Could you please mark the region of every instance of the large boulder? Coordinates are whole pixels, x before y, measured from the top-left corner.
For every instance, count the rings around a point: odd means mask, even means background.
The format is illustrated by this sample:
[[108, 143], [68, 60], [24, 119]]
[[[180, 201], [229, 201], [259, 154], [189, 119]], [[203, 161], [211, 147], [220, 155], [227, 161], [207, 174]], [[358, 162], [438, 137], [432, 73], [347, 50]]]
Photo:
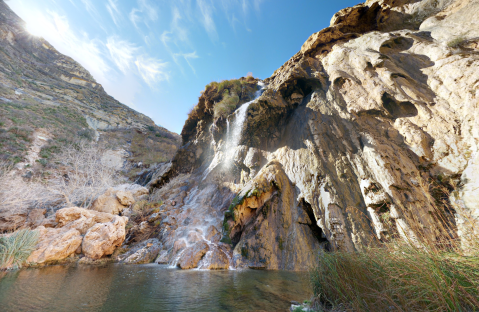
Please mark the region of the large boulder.
[[28, 257], [27, 262], [36, 263], [42, 263], [48, 261], [62, 260], [73, 254], [82, 243], [82, 237], [80, 232], [73, 228], [68, 229], [60, 228], [46, 228], [43, 226], [36, 228], [39, 233], [39, 240], [32, 254]]
[[206, 253], [202, 261], [202, 264], [199, 269], [218, 270], [225, 270], [229, 268], [229, 260], [226, 254], [221, 250], [217, 247], [212, 247], [210, 251]]
[[59, 226], [67, 228], [73, 228], [79, 231], [83, 235], [94, 225], [98, 223], [103, 223], [110, 222], [114, 217], [114, 215], [109, 213], [104, 213], [77, 207], [71, 207], [60, 209], [56, 214], [56, 220]]
[[92, 259], [98, 259], [106, 255], [111, 255], [117, 247], [121, 246], [125, 238], [126, 233], [125, 228], [128, 218], [124, 217], [116, 216], [109, 222], [96, 224], [87, 231], [82, 243], [82, 250], [85, 255], [86, 256]]
[[117, 215], [121, 213], [124, 209], [130, 206], [140, 199], [145, 195], [149, 195], [149, 191], [146, 188], [136, 184], [123, 184], [112, 188], [108, 189], [105, 193], [98, 197], [92, 204], [90, 208], [91, 209], [96, 211], [109, 213]]
[[98, 197], [91, 205], [90, 209], [95, 211], [108, 213], [117, 215], [123, 211], [127, 207], [124, 205], [122, 205], [116, 196], [116, 191], [113, 189], [109, 189], [103, 194]]
[[208, 244], [204, 241], [201, 241], [192, 246], [187, 248], [182, 255], [178, 265], [181, 269], [190, 269], [198, 267], [198, 263], [207, 252], [208, 252], [209, 248]]

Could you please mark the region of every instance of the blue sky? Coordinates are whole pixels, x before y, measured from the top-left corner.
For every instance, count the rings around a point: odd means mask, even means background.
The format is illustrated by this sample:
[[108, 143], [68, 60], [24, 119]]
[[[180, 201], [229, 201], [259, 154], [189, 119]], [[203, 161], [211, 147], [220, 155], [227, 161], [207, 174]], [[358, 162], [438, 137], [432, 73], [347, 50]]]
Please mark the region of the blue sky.
[[315, 0], [103, 0], [7, 0], [7, 4], [27, 23], [27, 29], [33, 34], [43, 37], [62, 53], [71, 57], [84, 66], [107, 91], [119, 101], [149, 116], [158, 124], [180, 134], [189, 110], [196, 104], [201, 91], [208, 82], [243, 77], [250, 72], [256, 77], [263, 79], [269, 76], [299, 50], [304, 41], [312, 34], [328, 26], [332, 15], [341, 9], [362, 2], [347, 0], [333, 1]]

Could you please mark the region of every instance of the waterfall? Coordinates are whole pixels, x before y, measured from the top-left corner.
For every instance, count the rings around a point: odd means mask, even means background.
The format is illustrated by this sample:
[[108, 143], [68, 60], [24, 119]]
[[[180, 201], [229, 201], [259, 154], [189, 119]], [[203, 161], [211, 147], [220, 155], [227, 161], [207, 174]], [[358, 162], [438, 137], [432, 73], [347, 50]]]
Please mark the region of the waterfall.
[[235, 151], [241, 140], [243, 127], [247, 116], [247, 111], [251, 103], [252, 103], [261, 95], [263, 91], [265, 86], [263, 82], [258, 83], [260, 89], [255, 92], [255, 97], [253, 100], [243, 104], [240, 108], [235, 111], [235, 117], [230, 134], [229, 124], [228, 122], [227, 137], [225, 151], [225, 157], [224, 164], [225, 168], [229, 168], [232, 163]]
[[264, 91], [265, 85], [262, 81], [258, 82], [259, 89], [255, 92], [255, 96], [253, 100], [243, 104], [235, 111], [234, 116], [235, 114], [234, 120], [231, 126], [228, 118], [226, 121], [227, 125], [226, 138], [226, 142], [224, 150], [224, 153], [220, 152], [215, 153], [215, 157], [203, 174], [203, 179], [205, 179], [212, 170], [222, 161], [225, 168], [229, 168], [232, 163], [235, 151], [241, 140], [242, 132], [243, 128], [247, 115], [247, 111], [251, 103], [253, 103], [262, 93]]

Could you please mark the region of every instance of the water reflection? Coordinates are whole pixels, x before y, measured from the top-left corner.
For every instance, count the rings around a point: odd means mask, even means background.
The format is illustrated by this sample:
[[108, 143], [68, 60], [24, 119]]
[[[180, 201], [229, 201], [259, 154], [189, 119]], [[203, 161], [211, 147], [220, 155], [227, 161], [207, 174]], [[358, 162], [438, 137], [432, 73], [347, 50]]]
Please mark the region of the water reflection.
[[195, 270], [183, 271], [156, 265], [126, 266], [121, 265], [111, 265], [103, 268], [87, 267], [72, 268], [56, 266], [39, 269], [29, 269], [8, 273], [0, 279], [0, 306], [2, 311], [180, 311], [285, 311], [289, 308], [291, 300], [302, 301], [310, 296], [306, 273], [271, 271], [201, 271]]

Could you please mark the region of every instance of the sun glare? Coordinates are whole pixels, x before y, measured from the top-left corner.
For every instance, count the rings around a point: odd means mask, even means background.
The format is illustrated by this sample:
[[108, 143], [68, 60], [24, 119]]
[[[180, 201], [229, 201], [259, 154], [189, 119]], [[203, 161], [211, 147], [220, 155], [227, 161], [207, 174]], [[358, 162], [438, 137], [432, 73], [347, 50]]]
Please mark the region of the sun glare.
[[35, 36], [42, 37], [43, 32], [41, 31], [43, 30], [42, 27], [39, 27], [38, 24], [27, 23], [26, 28], [26, 29], [30, 34]]

